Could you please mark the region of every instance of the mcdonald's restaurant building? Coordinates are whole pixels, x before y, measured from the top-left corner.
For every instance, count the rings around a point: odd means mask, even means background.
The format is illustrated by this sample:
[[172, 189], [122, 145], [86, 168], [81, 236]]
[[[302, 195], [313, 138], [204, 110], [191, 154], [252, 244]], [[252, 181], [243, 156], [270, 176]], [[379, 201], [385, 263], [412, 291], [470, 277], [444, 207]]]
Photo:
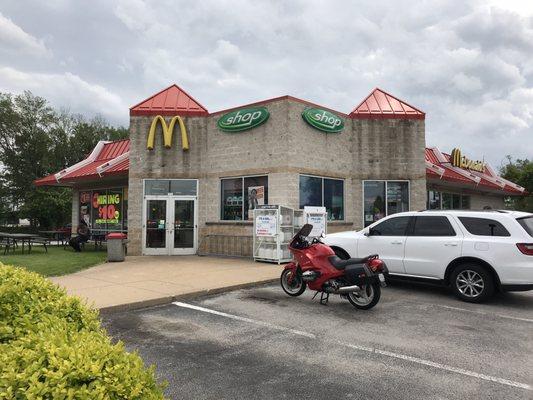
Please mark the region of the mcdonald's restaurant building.
[[387, 215], [403, 211], [442, 208], [504, 208], [504, 197], [523, 194], [524, 189], [502, 178], [485, 162], [468, 160], [457, 148], [452, 155], [425, 146], [425, 114], [415, 107], [379, 89], [373, 91], [348, 114], [290, 96], [279, 97], [212, 113], [177, 85], [173, 85], [130, 108], [130, 139], [111, 142], [100, 142], [86, 160], [34, 182], [40, 186], [65, 186], [73, 188], [72, 229], [85, 222], [93, 232], [123, 231], [128, 233], [130, 255], [216, 254], [224, 255], [252, 256], [252, 210], [262, 205], [284, 205], [298, 210], [306, 206], [323, 206], [328, 210], [328, 232], [362, 228]]

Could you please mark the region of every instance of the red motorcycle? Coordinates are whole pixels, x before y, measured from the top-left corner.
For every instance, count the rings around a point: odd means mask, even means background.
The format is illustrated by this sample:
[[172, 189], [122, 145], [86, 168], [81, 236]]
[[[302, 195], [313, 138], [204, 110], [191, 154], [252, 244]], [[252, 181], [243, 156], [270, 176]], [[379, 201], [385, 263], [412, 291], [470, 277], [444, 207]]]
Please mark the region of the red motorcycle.
[[388, 269], [383, 261], [379, 259], [378, 255], [373, 255], [363, 258], [353, 258], [345, 260], [338, 258], [330, 247], [321, 242], [320, 238], [307, 239], [312, 229], [312, 224], [305, 224], [291, 240], [289, 248], [295, 260], [285, 266], [280, 278], [282, 289], [290, 296], [298, 296], [305, 292], [306, 287], [317, 292], [313, 298], [321, 292], [320, 304], [327, 304], [330, 294], [339, 294], [342, 298], [346, 298], [355, 308], [368, 310], [378, 303], [381, 293], [381, 287], [385, 285], [384, 274], [388, 274]]

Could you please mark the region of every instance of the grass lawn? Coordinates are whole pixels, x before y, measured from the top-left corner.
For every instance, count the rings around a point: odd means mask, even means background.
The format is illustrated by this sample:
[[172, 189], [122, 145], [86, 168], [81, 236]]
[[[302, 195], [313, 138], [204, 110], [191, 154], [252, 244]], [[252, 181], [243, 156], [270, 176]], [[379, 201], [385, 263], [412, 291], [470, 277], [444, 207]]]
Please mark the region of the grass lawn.
[[40, 246], [33, 246], [31, 254], [28, 254], [26, 248], [24, 254], [21, 253], [20, 247], [13, 253], [4, 255], [2, 247], [0, 254], [0, 263], [23, 267], [28, 270], [33, 271], [45, 276], [52, 276], [63, 275], [71, 273], [105, 262], [107, 253], [105, 249], [96, 251], [94, 249], [94, 245], [90, 244], [85, 246], [85, 250], [80, 253], [74, 252], [72, 248], [65, 248], [52, 245], [48, 246], [48, 253], [45, 253], [44, 247]]

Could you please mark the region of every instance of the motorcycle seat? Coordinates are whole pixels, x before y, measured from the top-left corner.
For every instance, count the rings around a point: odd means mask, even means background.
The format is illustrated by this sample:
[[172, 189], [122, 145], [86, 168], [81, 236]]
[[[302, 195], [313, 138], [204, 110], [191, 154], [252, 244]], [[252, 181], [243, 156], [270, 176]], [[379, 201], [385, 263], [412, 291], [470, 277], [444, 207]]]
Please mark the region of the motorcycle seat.
[[357, 264], [363, 264], [367, 262], [370, 256], [362, 258], [350, 258], [346, 260], [344, 260], [335, 255], [332, 256], [328, 258], [330, 262], [336, 269], [340, 270], [344, 270], [347, 266]]

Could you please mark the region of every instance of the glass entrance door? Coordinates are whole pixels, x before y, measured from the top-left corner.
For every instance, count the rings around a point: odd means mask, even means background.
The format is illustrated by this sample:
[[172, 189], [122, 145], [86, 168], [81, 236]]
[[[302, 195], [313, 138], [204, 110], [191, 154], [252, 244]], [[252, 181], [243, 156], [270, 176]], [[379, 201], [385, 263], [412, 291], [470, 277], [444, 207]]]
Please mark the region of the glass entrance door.
[[173, 199], [173, 230], [171, 239], [172, 243], [171, 254], [194, 254], [196, 251], [196, 242], [195, 199]]
[[152, 197], [146, 196], [144, 214], [145, 216], [143, 238], [143, 254], [150, 255], [164, 255], [195, 254], [197, 247], [197, 215], [196, 198], [191, 196], [162, 196]]
[[167, 199], [147, 199], [145, 203], [145, 216], [146, 218], [145, 223], [144, 248], [146, 254], [167, 254]]

